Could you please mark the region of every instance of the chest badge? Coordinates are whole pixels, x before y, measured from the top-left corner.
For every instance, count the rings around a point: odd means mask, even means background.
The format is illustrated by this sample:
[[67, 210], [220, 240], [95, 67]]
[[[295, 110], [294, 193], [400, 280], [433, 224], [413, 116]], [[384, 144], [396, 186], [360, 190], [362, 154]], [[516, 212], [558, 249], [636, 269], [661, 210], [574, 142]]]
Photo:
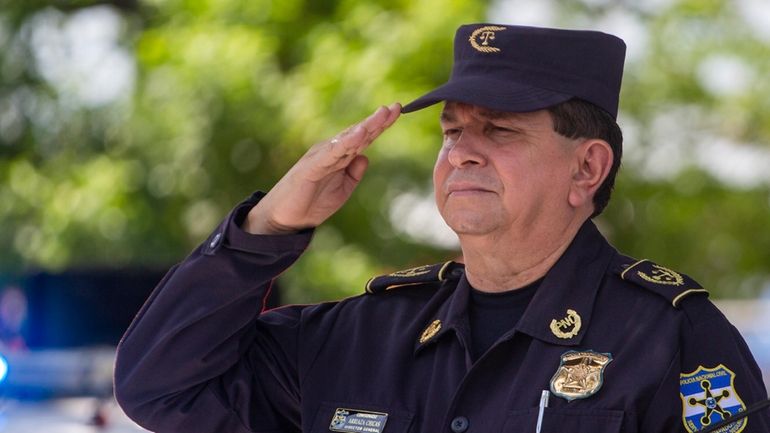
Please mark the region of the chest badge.
[[[683, 422], [687, 431], [693, 433], [730, 417], [747, 409], [735, 390], [734, 385], [735, 373], [730, 370], [720, 363], [716, 368], [707, 368], [700, 366], [693, 372], [685, 374], [680, 374], [680, 395], [682, 400], [683, 416]], [[745, 429], [746, 419], [742, 418], [719, 432], [738, 433]]]
[[562, 354], [560, 366], [551, 380], [550, 387], [552, 393], [569, 401], [589, 397], [599, 391], [603, 383], [603, 375], [605, 367], [613, 360], [610, 353], [601, 353], [590, 351], [569, 351]]
[[342, 408], [337, 408], [330, 424], [329, 430], [337, 432], [352, 433], [382, 433], [384, 429], [388, 417], [388, 413], [373, 412]]
[[574, 310], [568, 308], [566, 317], [559, 320], [553, 319], [550, 324], [550, 329], [555, 336], [562, 339], [569, 339], [577, 335], [581, 328], [582, 322], [580, 315]]
[[439, 320], [435, 320], [425, 328], [421, 335], [419, 339], [419, 344], [423, 344], [432, 338], [438, 333], [442, 326], [442, 322]]

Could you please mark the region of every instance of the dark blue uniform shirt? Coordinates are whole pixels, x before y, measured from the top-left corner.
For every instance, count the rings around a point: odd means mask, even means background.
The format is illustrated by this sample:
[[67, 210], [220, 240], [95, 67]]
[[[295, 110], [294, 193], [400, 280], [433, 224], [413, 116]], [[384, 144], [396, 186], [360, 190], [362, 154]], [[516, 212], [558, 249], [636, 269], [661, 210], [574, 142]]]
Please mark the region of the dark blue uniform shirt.
[[[334, 302], [261, 311], [272, 280], [293, 263], [310, 242], [311, 232], [280, 236], [251, 235], [241, 231], [236, 221], [256, 202], [258, 195], [232, 212], [208, 240], [166, 275], [131, 325], [119, 347], [115, 377], [116, 394], [123, 409], [140, 424], [157, 432], [313, 432], [448, 433], [535, 432], [541, 392], [552, 392], [543, 416], [542, 433], [691, 432], [767, 397], [760, 372], [742, 338], [697, 285], [684, 275], [647, 262], [637, 262], [617, 253], [588, 221], [558, 262], [549, 270], [520, 320], [474, 363], [472, 357], [467, 307], [471, 288], [460, 265], [429, 282], [423, 270], [398, 273], [386, 278], [394, 288]], [[727, 431], [753, 433], [770, 431], [770, 423], [765, 415], [753, 415]]]

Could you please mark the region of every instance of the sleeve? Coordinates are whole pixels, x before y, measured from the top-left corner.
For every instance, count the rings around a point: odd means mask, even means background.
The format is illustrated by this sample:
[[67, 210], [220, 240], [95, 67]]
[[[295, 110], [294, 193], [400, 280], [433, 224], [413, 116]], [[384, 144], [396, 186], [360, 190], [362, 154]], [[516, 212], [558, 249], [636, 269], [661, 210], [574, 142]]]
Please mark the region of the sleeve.
[[212, 235], [187, 258], [168, 272], [137, 315], [119, 344], [115, 368], [115, 392], [117, 400], [128, 415], [145, 428], [158, 432], [270, 432], [299, 430], [299, 395], [296, 370], [300, 308], [289, 308], [277, 314], [260, 315], [272, 280], [291, 265], [309, 244], [312, 232], [275, 236], [247, 234], [238, 225], [263, 194], [257, 193], [233, 210]]
[[[680, 348], [647, 411], [641, 431], [650, 432], [693, 432], [704, 429], [745, 410], [752, 405], [767, 399], [767, 391], [762, 379], [762, 374], [748, 347], [737, 330], [704, 295], [690, 297], [683, 301], [681, 307], [685, 316], [682, 326]], [[770, 432], [770, 417], [766, 409], [737, 421], [726, 429], [719, 429], [720, 432], [745, 433]]]

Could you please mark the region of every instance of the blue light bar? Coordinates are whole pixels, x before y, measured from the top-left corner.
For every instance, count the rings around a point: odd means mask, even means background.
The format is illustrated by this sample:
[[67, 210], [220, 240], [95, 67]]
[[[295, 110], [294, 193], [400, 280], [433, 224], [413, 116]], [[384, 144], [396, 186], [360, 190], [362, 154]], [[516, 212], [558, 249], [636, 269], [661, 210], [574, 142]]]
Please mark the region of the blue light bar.
[[1, 355], [0, 356], [0, 384], [4, 381], [7, 376], [8, 368], [8, 363], [5, 357]]

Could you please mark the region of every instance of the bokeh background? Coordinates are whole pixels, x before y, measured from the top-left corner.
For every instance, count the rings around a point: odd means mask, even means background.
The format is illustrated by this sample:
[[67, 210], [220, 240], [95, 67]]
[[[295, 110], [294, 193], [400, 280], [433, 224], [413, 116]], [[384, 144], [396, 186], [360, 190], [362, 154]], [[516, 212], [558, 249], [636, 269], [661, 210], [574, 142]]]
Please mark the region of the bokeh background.
[[[770, 335], [762, 327], [770, 312], [770, 43], [770, 5], [764, 0], [364, 0], [113, 0], [0, 0], [0, 354], [11, 364], [0, 388], [0, 432], [136, 431], [109, 399], [111, 362], [119, 336], [163, 272], [206, 238], [226, 212], [255, 189], [268, 189], [312, 143], [331, 136], [384, 103], [408, 101], [446, 80], [450, 69], [453, 33], [458, 24], [479, 21], [603, 30], [620, 36], [629, 44], [619, 120], [625, 135], [624, 163], [611, 204], [597, 222], [607, 237], [626, 254], [652, 260], [697, 278], [744, 334], [765, 372], [770, 372]], [[433, 205], [430, 174], [440, 141], [438, 107], [405, 116], [368, 151], [371, 167], [352, 200], [317, 232], [310, 250], [281, 279], [278, 303], [320, 301], [358, 294], [371, 275], [457, 257], [457, 239], [442, 223]]]

